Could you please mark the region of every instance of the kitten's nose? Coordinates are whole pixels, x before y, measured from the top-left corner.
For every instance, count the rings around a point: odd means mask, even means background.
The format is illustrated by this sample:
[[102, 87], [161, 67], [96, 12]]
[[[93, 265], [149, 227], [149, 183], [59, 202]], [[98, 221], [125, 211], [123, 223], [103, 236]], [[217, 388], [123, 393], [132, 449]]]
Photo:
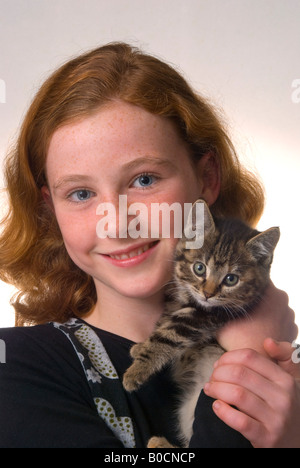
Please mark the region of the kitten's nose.
[[204, 295], [206, 299], [207, 300], [215, 295], [214, 294], [214, 293], [207, 291], [204, 290], [203, 293], [204, 291]]

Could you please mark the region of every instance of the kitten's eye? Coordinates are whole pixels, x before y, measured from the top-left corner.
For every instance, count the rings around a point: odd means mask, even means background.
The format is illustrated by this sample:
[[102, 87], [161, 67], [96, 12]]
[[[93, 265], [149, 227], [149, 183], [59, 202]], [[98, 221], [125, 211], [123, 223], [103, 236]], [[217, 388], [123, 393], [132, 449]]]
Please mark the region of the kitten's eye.
[[223, 282], [225, 285], [231, 287], [231, 286], [235, 286], [239, 281], [239, 276], [234, 274], [229, 274], [224, 278]]
[[206, 272], [206, 267], [203, 263], [199, 262], [195, 263], [193, 268], [194, 272], [197, 276], [203, 276]]

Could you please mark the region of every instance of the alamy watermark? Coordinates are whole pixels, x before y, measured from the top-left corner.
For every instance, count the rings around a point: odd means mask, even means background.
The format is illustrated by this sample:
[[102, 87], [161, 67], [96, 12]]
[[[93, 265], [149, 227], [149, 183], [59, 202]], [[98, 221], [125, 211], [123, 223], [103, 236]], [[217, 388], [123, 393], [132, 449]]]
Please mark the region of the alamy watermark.
[[183, 236], [187, 239], [186, 246], [189, 249], [198, 249], [202, 247], [204, 242], [204, 203], [196, 203], [193, 207], [193, 203], [184, 203], [183, 206], [177, 201], [170, 205], [167, 203], [151, 203], [150, 207], [142, 203], [133, 203], [128, 206], [127, 195], [119, 195], [119, 199], [118, 214], [115, 205], [109, 202], [99, 204], [96, 211], [97, 216], [101, 216], [96, 228], [97, 235], [99, 239], [112, 238], [152, 239], [171, 238], [182, 238]]
[[293, 80], [292, 85], [293, 90], [292, 95], [292, 102], [295, 104], [299, 104], [300, 102], [300, 78], [298, 79]]
[[6, 345], [4, 341], [2, 340], [0, 340], [0, 364], [6, 363]]
[[0, 105], [2, 102], [2, 104], [6, 103], [6, 84], [4, 80], [2, 79], [0, 79]]
[[299, 364], [300, 362], [300, 345], [298, 344], [294, 341], [292, 344], [292, 348], [296, 348], [294, 352], [293, 350], [292, 357], [292, 362], [296, 364]]

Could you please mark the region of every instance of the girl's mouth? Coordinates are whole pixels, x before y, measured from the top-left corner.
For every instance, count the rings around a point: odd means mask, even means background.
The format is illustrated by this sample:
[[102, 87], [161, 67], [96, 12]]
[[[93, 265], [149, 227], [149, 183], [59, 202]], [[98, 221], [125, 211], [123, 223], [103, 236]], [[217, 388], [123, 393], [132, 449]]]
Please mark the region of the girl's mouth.
[[143, 245], [127, 252], [123, 252], [103, 255], [109, 262], [117, 266], [125, 267], [134, 266], [142, 262], [148, 258], [152, 253], [160, 241], [155, 241], [148, 244]]

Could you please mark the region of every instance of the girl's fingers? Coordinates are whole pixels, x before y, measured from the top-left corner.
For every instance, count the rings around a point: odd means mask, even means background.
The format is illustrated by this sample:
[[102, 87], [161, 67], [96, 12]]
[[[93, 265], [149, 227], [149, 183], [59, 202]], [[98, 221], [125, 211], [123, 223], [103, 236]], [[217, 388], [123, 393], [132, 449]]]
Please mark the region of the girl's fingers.
[[204, 390], [206, 394], [212, 398], [225, 402], [229, 405], [233, 405], [246, 415], [257, 421], [268, 421], [272, 417], [273, 411], [264, 401], [255, 394], [243, 387], [236, 384], [217, 382], [212, 382], [205, 385]]
[[[273, 401], [277, 407], [280, 399], [284, 391], [277, 385], [256, 372], [246, 367], [234, 364], [218, 366], [213, 373], [209, 384], [210, 388], [214, 390], [213, 398], [220, 399], [236, 406], [243, 411], [248, 410], [244, 406], [240, 406], [240, 402], [249, 394], [253, 395], [253, 405], [256, 401], [258, 405], [259, 411], [257, 415], [252, 411], [251, 416], [255, 417], [260, 416], [262, 407], [258, 404], [265, 402], [273, 408]], [[226, 392], [222, 394], [221, 390], [227, 388], [228, 383], [232, 389], [232, 394]]]
[[293, 349], [290, 342], [278, 342], [274, 340], [271, 338], [266, 338], [264, 342], [264, 348], [267, 352], [270, 357], [275, 360], [284, 362], [289, 360], [290, 362]]
[[278, 364], [252, 350], [245, 349], [225, 353], [216, 363], [210, 381], [205, 387], [204, 391], [209, 396], [217, 400], [214, 404], [214, 413], [229, 426], [243, 434], [255, 447], [300, 447], [299, 427], [300, 389], [296, 378], [283, 367], [292, 363], [291, 352], [286, 344], [278, 343], [266, 340], [265, 344], [266, 350], [272, 358], [277, 360]]
[[267, 338], [264, 342], [264, 348], [267, 353], [272, 359], [276, 360], [279, 366], [284, 370], [297, 379], [300, 379], [300, 365], [298, 359], [292, 359], [293, 355], [298, 355], [296, 350], [297, 344], [293, 347], [290, 343], [286, 342], [277, 342], [271, 338]]
[[214, 371], [212, 375], [212, 380], [217, 369], [227, 365], [234, 365], [251, 370], [260, 375], [271, 382], [278, 384], [280, 387], [285, 388], [286, 384], [286, 380], [290, 377], [281, 367], [274, 362], [258, 353], [250, 349], [243, 349], [226, 353], [216, 362]]
[[213, 405], [213, 409], [216, 415], [227, 425], [233, 429], [241, 433], [245, 438], [251, 442], [253, 446], [259, 446], [257, 441], [261, 438], [260, 436], [263, 432], [261, 423], [245, 414], [230, 406], [222, 401], [216, 400]]

